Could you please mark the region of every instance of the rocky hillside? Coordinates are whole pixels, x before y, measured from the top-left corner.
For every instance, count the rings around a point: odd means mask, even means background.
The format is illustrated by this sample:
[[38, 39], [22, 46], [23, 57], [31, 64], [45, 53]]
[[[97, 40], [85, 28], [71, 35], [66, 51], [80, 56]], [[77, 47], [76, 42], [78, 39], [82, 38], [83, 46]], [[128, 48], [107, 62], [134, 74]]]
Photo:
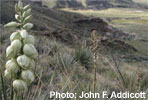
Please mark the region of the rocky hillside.
[[[119, 47], [118, 46], [126, 50], [130, 49], [136, 51], [134, 48], [127, 44], [122, 41], [121, 40], [125, 38], [128, 34], [121, 31], [113, 27], [108, 25], [105, 21], [99, 18], [89, 17], [84, 16], [80, 14], [67, 12], [64, 11], [47, 8], [42, 6], [37, 3], [33, 3], [32, 6], [33, 20], [34, 26], [33, 33], [40, 36], [45, 36], [57, 39], [57, 40], [67, 44], [72, 44], [70, 45], [79, 44], [82, 42], [83, 38], [84, 39], [89, 42], [90, 35], [91, 31], [95, 29], [103, 42], [107, 42], [105, 41], [111, 42], [111, 45], [110, 43], [106, 45], [114, 46], [112, 45], [115, 45], [118, 49]], [[2, 24], [4, 24], [14, 19], [14, 7], [13, 3], [15, 2], [2, 2], [2, 9], [1, 14]], [[113, 43], [114, 41], [116, 44]]]
[[[34, 19], [33, 22], [35, 25], [34, 29], [38, 31], [42, 31], [43, 32], [39, 34], [46, 34], [44, 35], [53, 34], [57, 34], [61, 35], [62, 33], [69, 36], [73, 35], [77, 35], [72, 37], [78, 37], [76, 38], [83, 36], [84, 32], [86, 36], [90, 36], [89, 35], [91, 31], [91, 30], [95, 29], [99, 32], [97, 33], [105, 34], [108, 32], [110, 32], [110, 34], [118, 34], [123, 32], [118, 32], [118, 30], [110, 26], [105, 22], [101, 19], [99, 18], [87, 17], [79, 14], [67, 12], [59, 10], [50, 9], [45, 7], [39, 6], [38, 4], [34, 4], [32, 5], [33, 11], [32, 10]], [[13, 2], [2, 2], [2, 9], [1, 14], [2, 24], [6, 23], [14, 19], [14, 7]]]

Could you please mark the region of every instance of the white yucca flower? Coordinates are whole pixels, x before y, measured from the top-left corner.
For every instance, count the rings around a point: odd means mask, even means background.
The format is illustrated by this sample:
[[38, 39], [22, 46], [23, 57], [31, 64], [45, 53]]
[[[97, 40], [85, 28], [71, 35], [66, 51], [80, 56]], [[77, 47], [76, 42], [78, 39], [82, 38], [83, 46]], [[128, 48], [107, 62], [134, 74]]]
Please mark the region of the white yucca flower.
[[25, 69], [29, 67], [30, 62], [30, 58], [25, 55], [20, 55], [22, 56], [17, 57], [17, 62], [19, 65], [20, 66]]
[[23, 71], [22, 71], [21, 75], [22, 79], [28, 83], [29, 85], [33, 80], [34, 82], [35, 77], [33, 72], [29, 70], [25, 70]]
[[23, 4], [21, 0], [19, 0], [18, 3], [18, 7], [19, 9], [23, 8]]
[[33, 44], [34, 45], [35, 44], [35, 40], [34, 36], [30, 35], [28, 35], [28, 36], [25, 40], [24, 38], [24, 43], [27, 44]]
[[11, 42], [17, 39], [19, 39], [20, 41], [21, 37], [21, 36], [19, 32], [17, 31], [18, 32], [13, 32], [10, 37], [10, 40]]
[[30, 15], [31, 11], [31, 9], [27, 9], [29, 10], [24, 11], [23, 16], [24, 18]]
[[30, 5], [26, 5], [23, 9], [25, 10], [23, 11], [28, 11], [26, 10], [30, 9]]
[[21, 30], [20, 34], [23, 39], [26, 39], [28, 35], [28, 32], [25, 30]]
[[19, 69], [19, 67], [15, 60], [8, 60], [6, 63], [6, 67], [7, 71], [17, 73]]
[[19, 51], [20, 53], [20, 49], [22, 48], [22, 42], [21, 41], [17, 39], [17, 40], [12, 41], [11, 46], [14, 51], [18, 53]]
[[8, 79], [14, 78], [13, 77], [13, 73], [8, 71], [7, 68], [4, 72], [4, 76]]
[[13, 46], [8, 46], [6, 50], [6, 57], [8, 58], [12, 58], [16, 56], [16, 51], [15, 53], [12, 47]]
[[23, 50], [24, 54], [32, 58], [36, 58], [38, 55], [38, 53], [34, 46], [35, 45], [29, 44], [25, 44]]
[[12, 21], [14, 22], [11, 22], [3, 26], [8, 28], [11, 27], [16, 27], [20, 25], [19, 23]]
[[27, 16], [24, 20], [24, 24], [25, 23], [29, 22], [32, 18], [32, 15]]
[[33, 24], [31, 23], [27, 23], [22, 27], [27, 30], [28, 30], [32, 28], [33, 26]]
[[14, 80], [13, 83], [13, 87], [16, 91], [21, 92], [28, 90], [27, 89], [27, 84], [22, 80]]

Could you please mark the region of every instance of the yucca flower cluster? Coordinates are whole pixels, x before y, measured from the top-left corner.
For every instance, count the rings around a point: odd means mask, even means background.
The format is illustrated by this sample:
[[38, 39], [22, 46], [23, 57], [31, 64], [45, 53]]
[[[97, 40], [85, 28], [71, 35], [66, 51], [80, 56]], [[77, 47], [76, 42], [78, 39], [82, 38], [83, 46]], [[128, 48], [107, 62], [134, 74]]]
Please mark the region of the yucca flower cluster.
[[24, 8], [22, 2], [19, 0], [19, 1], [15, 6], [15, 10], [16, 12], [15, 17], [17, 21], [18, 22], [13, 21], [5, 25], [4, 27], [12, 27], [20, 29], [18, 30], [17, 31], [12, 33], [10, 37], [11, 45], [7, 47], [6, 52], [6, 56], [9, 60], [6, 63], [6, 69], [4, 73], [6, 78], [14, 80], [13, 81], [13, 87], [15, 91], [24, 92], [26, 89], [27, 91], [27, 86], [31, 84], [34, 80], [35, 79], [34, 72], [35, 64], [35, 60], [38, 55], [38, 53], [34, 46], [35, 42], [35, 40], [34, 36], [30, 35], [29, 35], [27, 31], [33, 27], [33, 24], [29, 22], [32, 18], [30, 5], [26, 5]]

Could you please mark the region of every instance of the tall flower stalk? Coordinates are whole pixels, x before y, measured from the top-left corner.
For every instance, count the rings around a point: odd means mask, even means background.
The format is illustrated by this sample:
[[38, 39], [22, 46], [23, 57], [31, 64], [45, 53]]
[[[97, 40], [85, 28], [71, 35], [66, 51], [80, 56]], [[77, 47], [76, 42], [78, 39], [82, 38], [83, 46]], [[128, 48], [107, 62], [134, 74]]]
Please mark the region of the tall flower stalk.
[[94, 87], [94, 92], [96, 92], [96, 85], [97, 77], [96, 79], [97, 71], [96, 65], [97, 61], [97, 51], [98, 47], [96, 34], [96, 30], [93, 30], [91, 35], [92, 39], [92, 45], [93, 43], [92, 47], [93, 55], [93, 59], [94, 73], [94, 85], [93, 89]]
[[19, 29], [12, 33], [10, 37], [11, 45], [7, 47], [6, 52], [6, 56], [8, 59], [8, 61], [6, 63], [6, 69], [4, 73], [6, 78], [11, 79], [12, 81], [13, 90], [15, 95], [13, 96], [14, 100], [18, 100], [16, 98], [17, 95], [19, 98], [19, 100], [22, 100], [22, 96], [24, 92], [28, 89], [27, 87], [33, 82], [35, 78], [34, 73], [35, 64], [35, 60], [38, 55], [38, 53], [34, 46], [35, 42], [35, 40], [34, 36], [30, 35], [29, 35], [28, 31], [33, 27], [33, 24], [29, 22], [32, 18], [30, 5], [23, 6], [23, 4], [21, 0], [19, 0], [17, 4], [15, 6], [15, 10], [16, 12], [15, 17], [17, 21], [13, 21], [5, 25], [4, 27], [12, 27], [17, 28]]

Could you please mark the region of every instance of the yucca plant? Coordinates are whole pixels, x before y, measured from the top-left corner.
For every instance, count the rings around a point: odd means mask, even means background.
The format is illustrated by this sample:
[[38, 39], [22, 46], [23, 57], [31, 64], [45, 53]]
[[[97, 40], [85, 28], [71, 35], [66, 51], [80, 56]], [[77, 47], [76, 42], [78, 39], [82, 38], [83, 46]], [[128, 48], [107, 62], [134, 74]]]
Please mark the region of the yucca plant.
[[75, 60], [79, 62], [81, 65], [85, 66], [85, 68], [89, 69], [92, 63], [92, 53], [90, 48], [85, 45], [83, 47], [83, 45], [75, 49], [74, 56], [75, 54]]
[[13, 94], [13, 100], [22, 100], [23, 96], [23, 95], [27, 90], [29, 85], [34, 81], [35, 77], [34, 73], [35, 65], [35, 60], [38, 55], [38, 53], [34, 46], [35, 42], [35, 40], [34, 36], [30, 35], [29, 35], [27, 31], [33, 27], [33, 25], [34, 24], [30, 23], [31, 18], [32, 18], [30, 5], [23, 6], [23, 4], [21, 0], [19, 0], [17, 4], [15, 6], [15, 10], [16, 12], [15, 17], [17, 21], [13, 21], [8, 23], [9, 24], [4, 25], [5, 28], [9, 28], [13, 27], [19, 29], [12, 33], [10, 37], [11, 45], [7, 47], [6, 52], [6, 56], [8, 59], [8, 61], [6, 63], [6, 69], [4, 72], [4, 77], [8, 79], [12, 80]]

